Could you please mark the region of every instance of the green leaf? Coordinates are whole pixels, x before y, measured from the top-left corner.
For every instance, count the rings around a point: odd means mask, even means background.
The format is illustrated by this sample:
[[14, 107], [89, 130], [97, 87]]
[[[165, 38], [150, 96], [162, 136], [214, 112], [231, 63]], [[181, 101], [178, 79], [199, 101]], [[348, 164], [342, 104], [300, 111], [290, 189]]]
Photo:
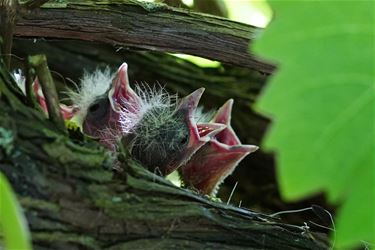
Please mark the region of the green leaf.
[[274, 19], [253, 47], [258, 54], [278, 64], [279, 68], [271, 80], [258, 103], [258, 109], [273, 118], [273, 125], [266, 138], [264, 147], [277, 152], [278, 178], [283, 196], [287, 199], [294, 200], [322, 191], [326, 192], [328, 199], [335, 204], [341, 204], [337, 217], [337, 247], [352, 247], [362, 241], [374, 242], [375, 230], [374, 206], [375, 202], [374, 185], [374, 31], [374, 1], [270, 1], [274, 12]]
[[27, 250], [31, 249], [30, 237], [26, 221], [14, 194], [7, 180], [4, 175], [0, 171], [0, 228], [4, 236], [5, 245], [5, 249], [18, 249]]

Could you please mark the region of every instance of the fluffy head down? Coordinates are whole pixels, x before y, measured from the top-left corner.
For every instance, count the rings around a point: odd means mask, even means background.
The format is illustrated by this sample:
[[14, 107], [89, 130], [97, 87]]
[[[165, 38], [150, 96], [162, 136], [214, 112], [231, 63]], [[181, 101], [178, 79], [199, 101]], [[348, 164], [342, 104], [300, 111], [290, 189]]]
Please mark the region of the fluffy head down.
[[73, 106], [78, 107], [79, 110], [76, 116], [76, 121], [81, 125], [87, 113], [88, 108], [98, 99], [98, 97], [102, 96], [108, 91], [110, 87], [115, 74], [110, 71], [109, 66], [105, 70], [101, 70], [97, 69], [92, 73], [85, 72], [81, 80], [80, 86], [76, 91], [71, 89], [67, 92], [69, 98], [72, 102]]
[[177, 104], [177, 100], [176, 96], [171, 96], [161, 88], [152, 88], [144, 86], [136, 86], [136, 92], [141, 99], [135, 108], [134, 104], [125, 102], [123, 111], [120, 116], [120, 123], [122, 127], [122, 131], [128, 135], [129, 143], [128, 147], [134, 157], [141, 161], [145, 166], [154, 168], [157, 167], [163, 168], [169, 161], [185, 147], [189, 140], [189, 129], [185, 121], [184, 115], [176, 110]]
[[[165, 121], [171, 114], [175, 112], [177, 100], [177, 96], [175, 95], [172, 96], [161, 87], [159, 86], [150, 87], [150, 86], [144, 84], [140, 85], [136, 85], [135, 91], [139, 98], [138, 102], [131, 102], [127, 100], [123, 99], [122, 102], [122, 108], [120, 118], [120, 123], [123, 133], [134, 133], [134, 129], [139, 123], [146, 114], [150, 119], [158, 116], [161, 122]], [[164, 111], [159, 114], [159, 113], [162, 109]]]

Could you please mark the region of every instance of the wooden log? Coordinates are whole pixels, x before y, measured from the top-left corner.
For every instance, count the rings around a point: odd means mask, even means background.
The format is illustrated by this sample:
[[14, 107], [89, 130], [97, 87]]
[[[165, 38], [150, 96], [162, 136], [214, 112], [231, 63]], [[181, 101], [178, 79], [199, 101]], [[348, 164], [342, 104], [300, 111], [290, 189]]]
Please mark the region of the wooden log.
[[260, 28], [232, 21], [219, 17], [171, 7], [165, 5], [128, 0], [118, 1], [82, 1], [62, 1], [58, 3], [45, 4], [41, 10], [24, 10], [19, 18], [14, 32], [15, 36], [24, 37], [33, 37], [75, 39], [90, 41], [96, 41], [114, 45], [120, 47], [127, 47], [168, 52], [175, 52], [189, 54], [252, 69], [266, 73], [274, 72], [275, 66], [265, 62], [254, 56], [249, 54], [249, 43], [261, 32]]

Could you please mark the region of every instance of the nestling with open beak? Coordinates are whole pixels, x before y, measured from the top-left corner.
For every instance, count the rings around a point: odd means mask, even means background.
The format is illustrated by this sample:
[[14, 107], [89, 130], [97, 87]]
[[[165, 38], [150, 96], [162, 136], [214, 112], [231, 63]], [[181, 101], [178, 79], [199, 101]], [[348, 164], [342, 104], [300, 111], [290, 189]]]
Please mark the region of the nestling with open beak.
[[71, 109], [74, 112], [71, 116], [73, 121], [82, 127], [83, 132], [91, 136], [99, 138], [100, 142], [112, 150], [116, 150], [116, 144], [122, 133], [119, 121], [123, 102], [139, 103], [139, 98], [130, 87], [127, 72], [127, 64], [123, 63], [120, 67], [115, 75], [110, 72], [109, 67], [103, 71], [97, 70], [92, 74], [85, 73], [81, 81], [80, 87], [77, 92], [70, 90], [68, 94], [72, 103]]
[[[233, 100], [229, 100], [216, 113], [213, 119], [206, 121], [202, 118], [205, 114], [197, 116], [197, 106], [205, 89], [201, 88], [179, 100], [161, 88], [151, 88], [147, 86], [136, 86], [135, 92], [130, 86], [127, 71], [128, 67], [126, 63], [120, 66], [116, 74], [111, 74], [109, 69], [102, 71], [98, 70], [91, 74], [84, 74], [77, 92], [70, 90], [68, 94], [72, 103], [71, 107], [61, 104], [61, 111], [65, 119], [71, 119], [80, 125], [84, 133], [94, 137], [98, 137], [101, 143], [115, 152], [119, 141], [124, 142], [134, 158], [138, 160], [151, 171], [165, 176], [178, 169], [181, 177], [186, 186], [192, 187], [201, 193], [214, 195], [220, 183], [233, 172], [238, 163], [248, 154], [255, 151], [258, 147], [251, 145], [243, 145], [237, 137], [230, 124]], [[43, 109], [46, 110], [44, 97], [36, 80], [33, 88]]]
[[146, 89], [142, 90], [138, 87], [137, 91], [140, 95], [140, 102], [134, 103], [124, 102], [120, 120], [125, 137], [127, 137], [128, 147], [133, 156], [141, 162], [152, 171], [157, 170], [164, 175], [168, 175], [179, 167], [187, 162], [195, 152], [212, 138], [216, 134], [224, 129], [225, 125], [217, 123], [196, 123], [194, 119], [194, 113], [204, 89], [199, 89], [179, 101], [175, 101], [176, 98], [170, 97], [164, 90]]
[[229, 99], [217, 112], [211, 121], [212, 122], [226, 125], [225, 129], [217, 134], [206, 144], [197, 151], [186, 165], [182, 166], [179, 170], [180, 175], [185, 185], [192, 187], [204, 194], [215, 195], [219, 186], [224, 180], [228, 176], [232, 173], [237, 165], [244, 157], [252, 152], [256, 151], [259, 147], [252, 145], [243, 145], [238, 138], [230, 124], [233, 99]]

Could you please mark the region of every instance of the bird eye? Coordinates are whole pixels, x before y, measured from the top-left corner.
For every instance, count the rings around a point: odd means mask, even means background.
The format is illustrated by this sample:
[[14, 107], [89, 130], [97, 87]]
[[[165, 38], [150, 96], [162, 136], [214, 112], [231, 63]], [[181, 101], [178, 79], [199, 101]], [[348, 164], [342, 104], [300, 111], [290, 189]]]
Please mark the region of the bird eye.
[[99, 109], [100, 105], [97, 103], [95, 104], [91, 106], [90, 105], [89, 112], [94, 112]]
[[88, 117], [86, 118], [92, 118], [96, 120], [105, 116], [106, 116], [109, 111], [109, 105], [110, 105], [109, 101], [107, 97], [103, 97], [99, 99], [89, 107], [88, 112]]
[[187, 135], [182, 138], [181, 139], [180, 144], [183, 145], [187, 143], [188, 139], [189, 136]]

